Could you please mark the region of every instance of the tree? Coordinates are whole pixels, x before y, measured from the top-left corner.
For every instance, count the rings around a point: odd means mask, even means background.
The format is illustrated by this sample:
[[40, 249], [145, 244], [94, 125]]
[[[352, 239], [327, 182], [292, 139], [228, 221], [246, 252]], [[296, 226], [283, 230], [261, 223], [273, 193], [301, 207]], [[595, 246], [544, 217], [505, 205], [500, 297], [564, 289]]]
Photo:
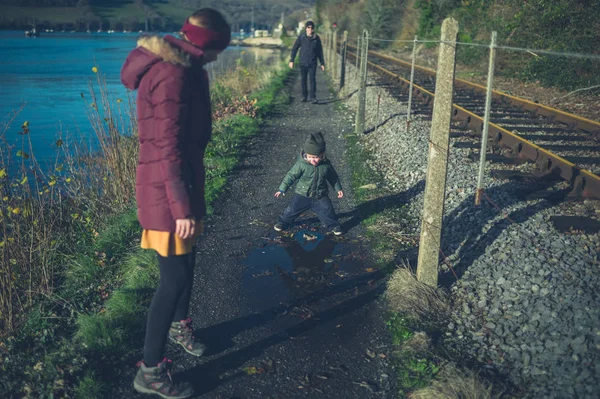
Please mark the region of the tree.
[[[366, 3], [365, 22], [365, 27], [369, 30], [370, 37], [391, 40], [395, 38], [395, 35], [399, 28], [398, 8], [401, 3], [393, 0], [370, 0]], [[382, 46], [382, 42], [373, 41], [373, 45]]]

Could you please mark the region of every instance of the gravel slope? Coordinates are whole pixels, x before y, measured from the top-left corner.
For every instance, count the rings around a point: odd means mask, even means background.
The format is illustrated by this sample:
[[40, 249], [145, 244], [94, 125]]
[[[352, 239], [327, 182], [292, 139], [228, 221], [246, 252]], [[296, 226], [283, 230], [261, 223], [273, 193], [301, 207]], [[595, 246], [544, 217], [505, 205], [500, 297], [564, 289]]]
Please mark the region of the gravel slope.
[[[579, 234], [559, 233], [550, 218], [557, 215], [584, 216], [597, 221], [600, 217], [600, 201], [559, 202], [526, 196], [540, 190], [559, 192], [565, 189], [565, 183], [555, 181], [509, 180], [491, 178], [491, 170], [512, 169], [516, 166], [488, 162], [485, 181], [486, 193], [492, 202], [484, 199], [481, 207], [473, 206], [477, 177], [478, 162], [468, 160], [469, 150], [453, 146], [462, 139], [450, 139], [450, 162], [448, 174], [442, 249], [460, 279], [455, 279], [445, 264], [442, 281], [451, 289], [456, 307], [445, 338], [447, 344], [494, 367], [523, 389], [525, 398], [597, 398], [600, 391], [600, 279], [599, 270], [600, 237], [599, 233]], [[381, 93], [380, 121], [386, 121], [377, 131], [363, 136], [362, 145], [373, 154], [373, 166], [384, 175], [391, 189], [407, 201], [407, 219], [399, 222], [401, 235], [419, 234], [430, 127], [430, 122], [417, 118], [412, 122], [410, 131], [406, 131], [406, 104], [398, 104], [384, 87], [370, 86], [367, 91], [367, 131], [372, 131], [376, 123], [376, 96]], [[523, 164], [516, 169], [525, 172], [534, 170], [533, 164]], [[358, 96], [354, 95], [347, 101], [351, 109], [355, 109]], [[416, 259], [414, 252], [399, 254], [399, 258]], [[348, 76], [354, 78], [354, 68], [350, 65]], [[356, 82], [350, 80], [349, 88], [356, 89]]]

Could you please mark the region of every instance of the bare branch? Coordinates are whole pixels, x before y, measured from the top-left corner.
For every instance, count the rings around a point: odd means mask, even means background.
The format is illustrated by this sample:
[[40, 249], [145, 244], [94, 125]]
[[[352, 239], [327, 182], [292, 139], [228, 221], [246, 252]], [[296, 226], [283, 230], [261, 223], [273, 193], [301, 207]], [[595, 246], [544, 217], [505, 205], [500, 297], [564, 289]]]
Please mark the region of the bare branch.
[[558, 100], [569, 96], [575, 93], [582, 91], [590, 90], [598, 88], [600, 88], [600, 85], [596, 85], [594, 86], [587, 87], [585, 88], [581, 88], [568, 93], [566, 95], [552, 99], [549, 101], [552, 103]]

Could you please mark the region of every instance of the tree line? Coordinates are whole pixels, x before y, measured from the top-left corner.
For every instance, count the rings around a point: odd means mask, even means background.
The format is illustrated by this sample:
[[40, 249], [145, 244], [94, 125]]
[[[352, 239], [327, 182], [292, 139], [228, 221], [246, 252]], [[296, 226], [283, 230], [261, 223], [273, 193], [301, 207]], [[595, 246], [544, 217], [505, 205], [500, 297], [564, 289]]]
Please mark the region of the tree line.
[[[412, 40], [416, 34], [421, 39], [439, 40], [442, 20], [451, 16], [459, 22], [459, 42], [489, 43], [492, 30], [498, 32], [498, 45], [561, 52], [600, 55], [600, 1], [592, 0], [482, 0], [317, 0], [317, 11], [337, 24], [341, 30], [348, 30], [351, 37], [357, 37], [365, 27], [369, 30], [371, 37], [393, 40]], [[600, 84], [600, 62], [590, 59], [504, 51], [498, 54], [499, 74], [516, 75], [526, 80], [538, 81], [545, 85], [569, 89]], [[487, 51], [462, 46], [456, 51], [459, 62], [472, 65], [487, 63]], [[402, 47], [407, 45], [373, 41], [370, 45], [374, 47]]]
[[[0, 0], [0, 10], [5, 6], [19, 7], [22, 12], [12, 15], [8, 12], [0, 12], [0, 28], [9, 29], [28, 29], [35, 23], [38, 28], [43, 29], [49, 28], [63, 30], [96, 30], [101, 29], [132, 30], [168, 31], [178, 29], [182, 23], [182, 15], [203, 7], [212, 7], [221, 10], [236, 30], [243, 29], [249, 31], [252, 26], [257, 29], [271, 29], [279, 24], [282, 12], [285, 17], [284, 25], [288, 30], [293, 28], [310, 13], [310, 8], [316, 0], [241, 0], [130, 0], [126, 1], [108, 0]], [[32, 10], [36, 7], [68, 7], [73, 9], [73, 18], [67, 22], [63, 17], [59, 18], [50, 11], [39, 17]], [[125, 5], [134, 5], [139, 12], [132, 15], [130, 6], [128, 15], [119, 15], [119, 9]], [[170, 7], [156, 7], [162, 4]], [[107, 15], [107, 9], [113, 10]]]

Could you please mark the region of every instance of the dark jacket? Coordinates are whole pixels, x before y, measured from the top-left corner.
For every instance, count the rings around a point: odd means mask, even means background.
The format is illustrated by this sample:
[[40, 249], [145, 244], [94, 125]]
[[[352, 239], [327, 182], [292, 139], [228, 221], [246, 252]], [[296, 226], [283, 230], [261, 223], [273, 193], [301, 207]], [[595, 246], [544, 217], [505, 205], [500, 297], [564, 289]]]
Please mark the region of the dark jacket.
[[122, 68], [121, 80], [128, 89], [137, 89], [137, 117], [140, 148], [136, 179], [136, 195], [139, 221], [144, 229], [175, 232], [175, 219], [194, 217], [198, 220], [206, 214], [204, 195], [205, 172], [203, 163], [204, 151], [210, 139], [212, 127], [208, 76], [202, 65], [203, 51], [187, 42], [171, 36], [162, 38], [154, 36], [139, 39], [137, 48], [129, 54]]
[[321, 41], [318, 35], [314, 34], [310, 37], [303, 33], [297, 39], [292, 49], [291, 54], [290, 62], [294, 62], [298, 49], [301, 48], [300, 55], [300, 60], [299, 64], [302, 66], [317, 66], [317, 59], [320, 61], [321, 65], [325, 65], [323, 55], [323, 51]]
[[318, 165], [314, 166], [306, 161], [302, 153], [297, 161], [289, 171], [283, 180], [278, 190], [284, 192], [297, 181], [295, 192], [300, 195], [307, 197], [321, 198], [328, 195], [328, 182], [334, 187], [335, 191], [341, 191], [342, 187], [335, 169], [327, 159], [322, 160]]

